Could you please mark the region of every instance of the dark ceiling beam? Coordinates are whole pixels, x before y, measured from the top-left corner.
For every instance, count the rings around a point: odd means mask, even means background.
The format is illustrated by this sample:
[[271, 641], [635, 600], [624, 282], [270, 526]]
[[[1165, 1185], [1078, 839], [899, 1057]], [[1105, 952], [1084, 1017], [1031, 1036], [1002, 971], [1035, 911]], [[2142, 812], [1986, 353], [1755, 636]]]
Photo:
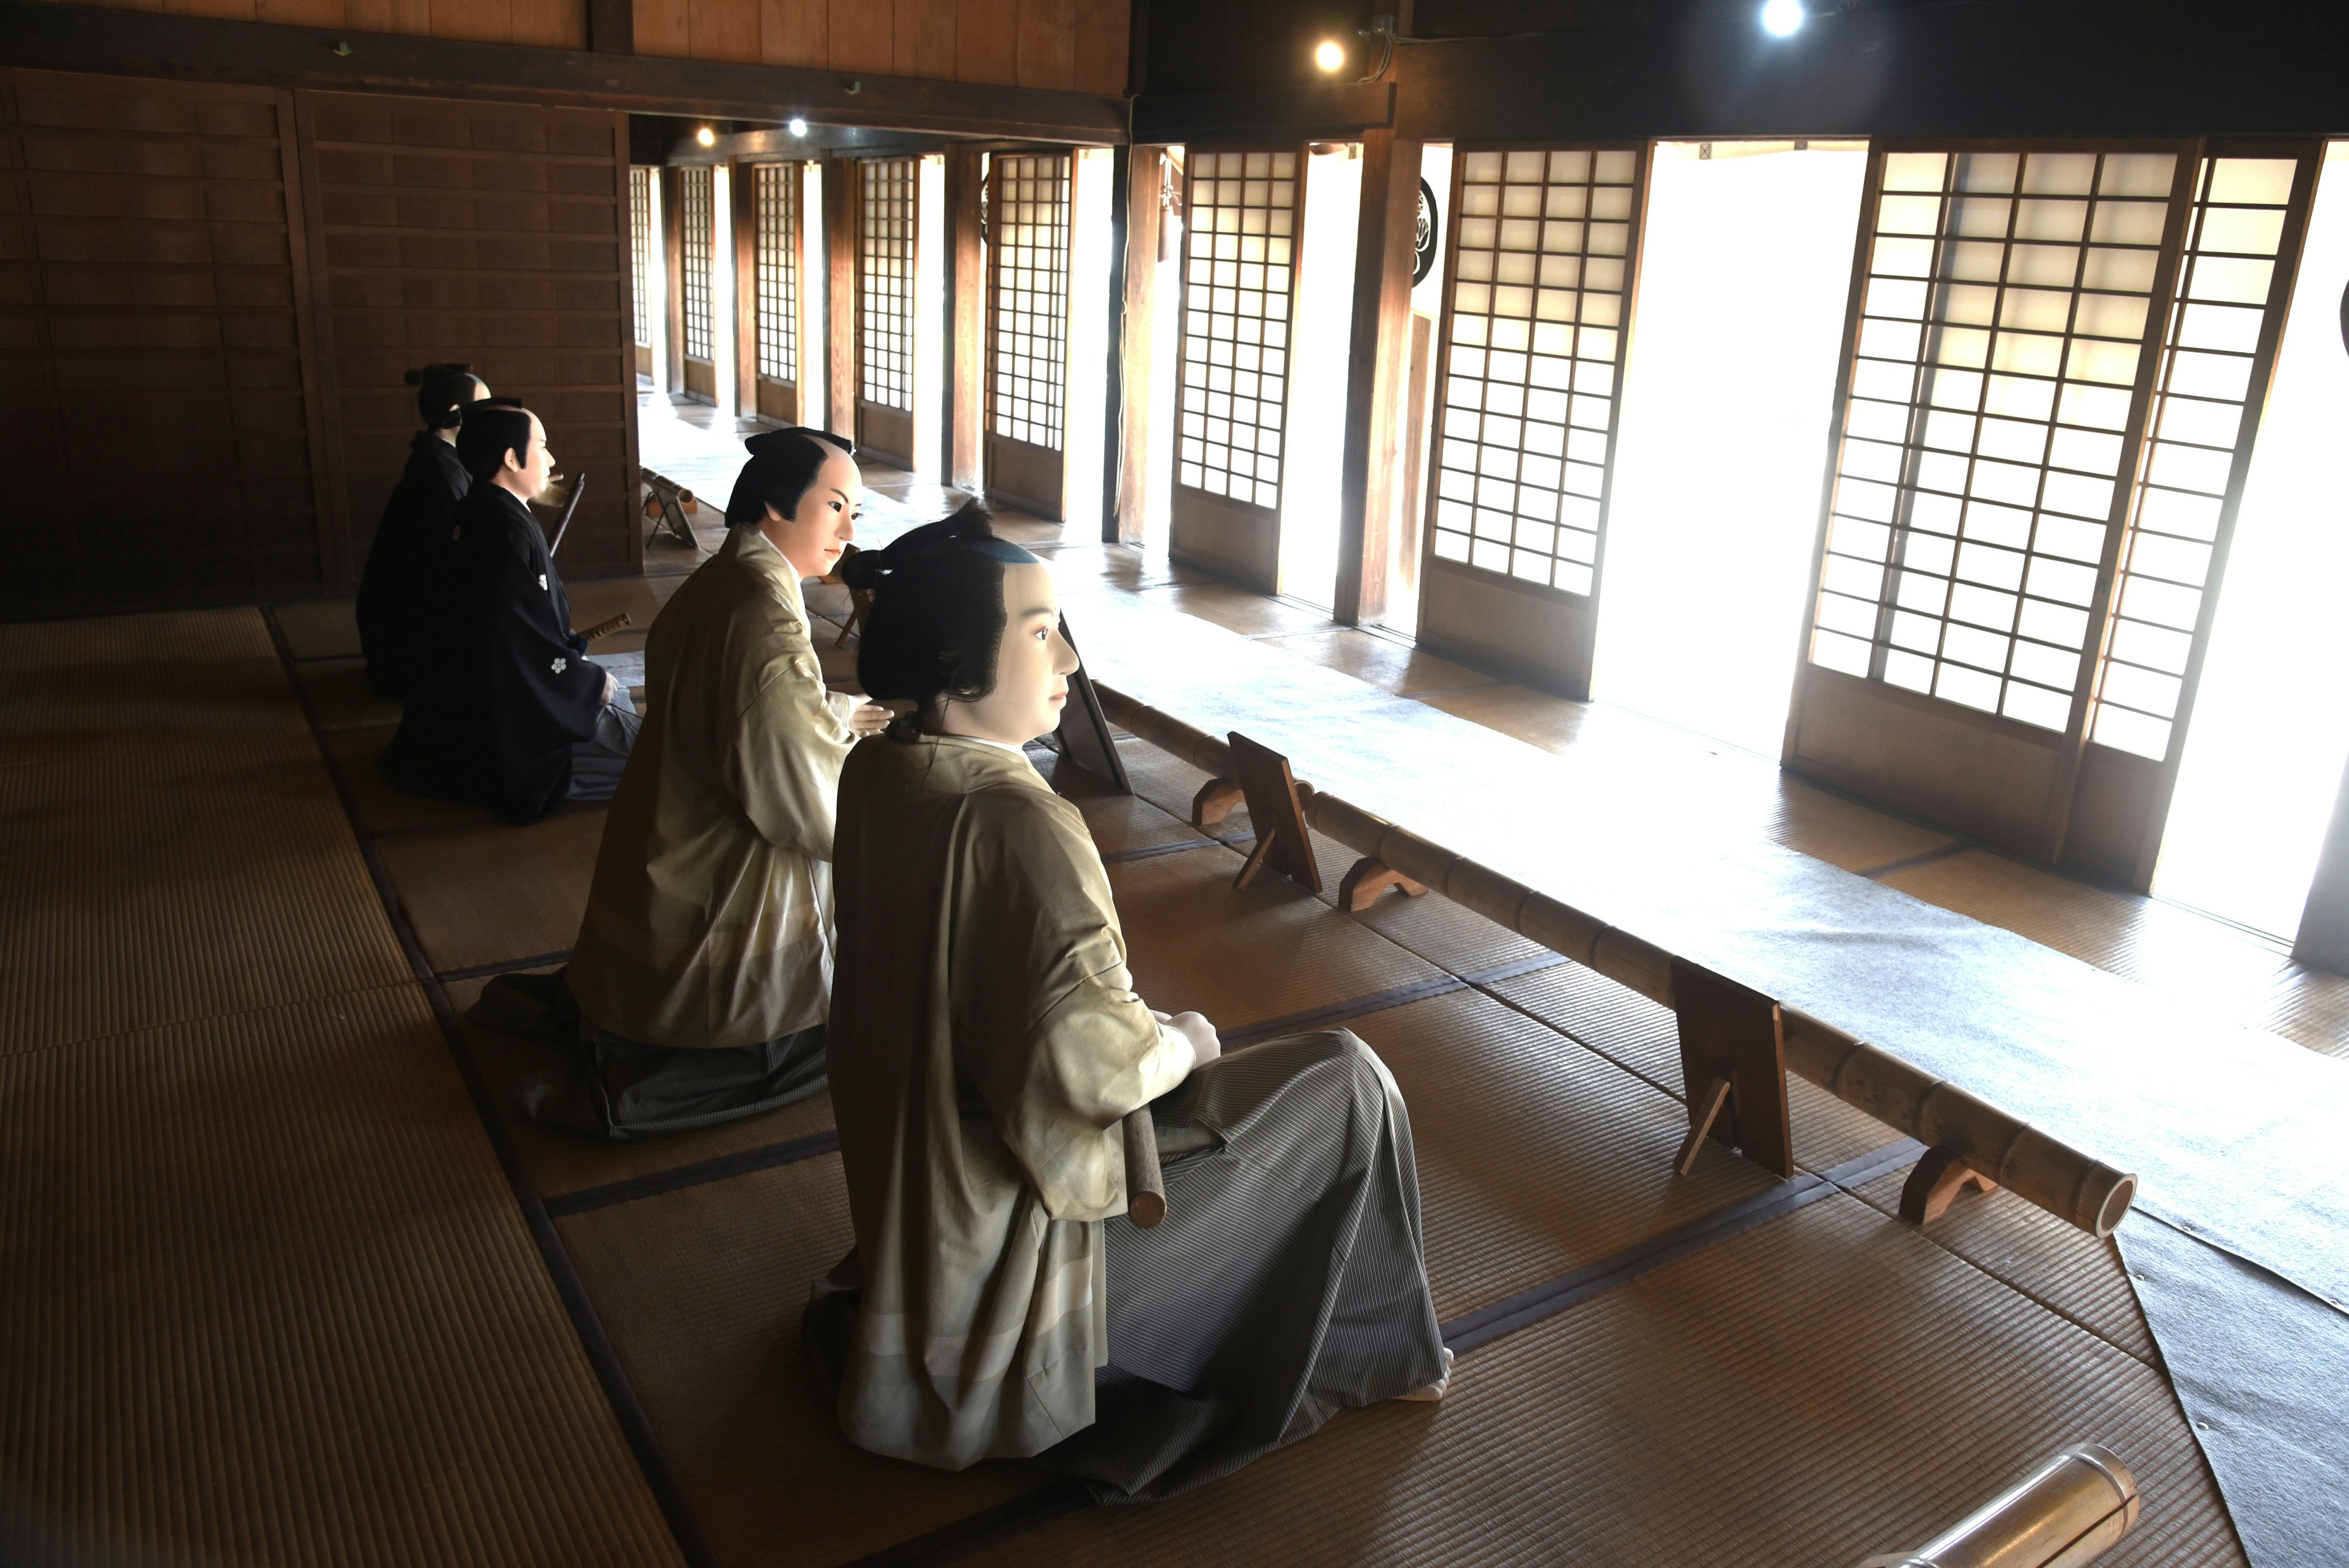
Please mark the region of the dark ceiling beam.
[[1114, 96], [458, 41], [223, 21], [87, 6], [0, 0], [0, 64], [34, 68], [285, 87], [400, 93], [771, 121], [799, 116], [825, 125], [1040, 139], [1065, 145], [1112, 145], [1127, 139], [1127, 101]]
[[1760, 31], [1753, 5], [1692, 6], [1689, 20], [1611, 26], [1589, 25], [1605, 8], [1556, 6], [1580, 25], [1551, 34], [1408, 42], [1396, 52], [1392, 118], [1369, 106], [1384, 87], [1301, 85], [1226, 92], [1144, 93], [1134, 101], [1134, 140], [1144, 143], [1338, 139], [1354, 127], [1390, 124], [1398, 136], [1437, 141], [1769, 138], [2261, 135], [2337, 135], [2349, 129], [2340, 62], [2349, 57], [2349, 5], [2275, 0], [1955, 0], [1831, 10], [1826, 0], [1795, 38], [1774, 41]]

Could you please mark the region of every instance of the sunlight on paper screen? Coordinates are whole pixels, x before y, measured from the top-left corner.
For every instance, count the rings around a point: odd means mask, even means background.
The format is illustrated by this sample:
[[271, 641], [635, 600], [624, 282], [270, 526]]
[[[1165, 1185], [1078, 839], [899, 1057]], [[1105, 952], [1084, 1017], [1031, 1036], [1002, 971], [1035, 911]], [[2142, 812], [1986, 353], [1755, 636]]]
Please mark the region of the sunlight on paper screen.
[[2342, 341], [2338, 307], [2349, 272], [2349, 143], [2333, 143], [2323, 164], [2270, 399], [2259, 431], [2155, 880], [2156, 892], [2288, 939], [2297, 929], [2349, 748], [2349, 706], [2340, 701], [2340, 679], [2349, 651], [2349, 359]]
[[1715, 143], [1708, 159], [1696, 144], [1661, 144], [1653, 160], [1601, 594], [1595, 695], [1772, 757], [1778, 755], [1799, 645], [1867, 156], [1854, 146], [1794, 148], [1781, 144]]

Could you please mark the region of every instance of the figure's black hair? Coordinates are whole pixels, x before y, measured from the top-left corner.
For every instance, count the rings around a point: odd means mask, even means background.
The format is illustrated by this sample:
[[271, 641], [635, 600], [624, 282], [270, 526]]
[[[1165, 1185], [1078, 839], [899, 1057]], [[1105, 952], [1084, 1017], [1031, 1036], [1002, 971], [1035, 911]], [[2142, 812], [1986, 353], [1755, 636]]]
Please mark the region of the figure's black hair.
[[460, 462], [476, 483], [499, 472], [509, 450], [526, 464], [530, 451], [532, 415], [518, 398], [487, 398], [465, 405], [455, 444]]
[[474, 388], [486, 389], [486, 384], [471, 372], [470, 363], [449, 363], [428, 365], [408, 370], [404, 377], [406, 385], [417, 388], [417, 404], [425, 429], [453, 429], [459, 427], [464, 407], [475, 400]]
[[794, 513], [833, 450], [854, 458], [855, 446], [845, 438], [814, 428], [796, 427], [763, 433], [744, 442], [750, 457], [738, 477], [724, 514], [730, 526], [757, 523], [764, 519], [766, 506], [772, 505], [779, 515], [788, 519]]
[[996, 661], [1006, 622], [1001, 583], [1008, 564], [1040, 563], [1038, 557], [994, 534], [990, 512], [974, 500], [945, 520], [914, 530], [884, 550], [860, 552], [843, 558], [838, 569], [843, 583], [874, 595], [864, 619], [857, 668], [860, 684], [874, 700], [911, 700], [926, 711], [937, 697], [975, 702], [993, 690]]

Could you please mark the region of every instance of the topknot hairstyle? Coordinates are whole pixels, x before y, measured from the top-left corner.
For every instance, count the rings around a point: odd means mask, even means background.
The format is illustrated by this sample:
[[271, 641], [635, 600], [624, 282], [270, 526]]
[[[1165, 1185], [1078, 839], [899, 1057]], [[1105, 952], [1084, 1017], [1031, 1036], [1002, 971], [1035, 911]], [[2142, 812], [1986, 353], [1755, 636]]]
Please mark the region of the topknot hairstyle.
[[997, 657], [1006, 621], [1001, 583], [1007, 565], [1041, 563], [1037, 556], [994, 534], [991, 514], [974, 500], [947, 518], [912, 531], [884, 550], [859, 552], [842, 560], [839, 573], [849, 588], [871, 592], [873, 603], [864, 618], [856, 673], [867, 695], [874, 700], [911, 700], [926, 711], [938, 698], [975, 702], [993, 690]]
[[470, 363], [450, 363], [428, 365], [408, 370], [404, 378], [406, 385], [417, 388], [417, 408], [427, 430], [453, 429], [459, 427], [464, 407], [475, 400], [475, 388], [486, 389], [486, 384], [471, 372]]
[[509, 451], [526, 462], [530, 449], [532, 415], [519, 398], [480, 399], [464, 407], [456, 441], [458, 456], [468, 474], [477, 483], [499, 472]]
[[825, 461], [834, 451], [854, 458], [856, 448], [846, 438], [815, 428], [797, 427], [762, 433], [744, 442], [750, 456], [738, 477], [724, 514], [730, 527], [761, 521], [770, 504], [782, 518], [794, 514]]

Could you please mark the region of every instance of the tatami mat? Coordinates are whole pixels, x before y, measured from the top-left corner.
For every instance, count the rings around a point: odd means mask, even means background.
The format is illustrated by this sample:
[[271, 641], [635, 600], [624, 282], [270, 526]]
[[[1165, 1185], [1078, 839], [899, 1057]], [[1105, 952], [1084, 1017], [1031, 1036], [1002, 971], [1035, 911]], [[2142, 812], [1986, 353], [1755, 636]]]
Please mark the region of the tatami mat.
[[246, 608], [31, 624], [0, 624], [0, 769], [176, 746], [229, 746], [300, 737], [305, 730], [259, 612]]
[[557, 1225], [718, 1560], [728, 1568], [810, 1568], [853, 1560], [966, 1517], [1040, 1484], [1043, 1478], [1024, 1468], [991, 1463], [956, 1475], [870, 1455], [849, 1445], [804, 1366], [799, 1326], [811, 1283], [838, 1262], [853, 1241], [836, 1154], [562, 1219]]
[[1569, 962], [1491, 984], [1494, 993], [1651, 1082], [1675, 1088], [1681, 1082], [1677, 1020], [1672, 1011], [1585, 966]]
[[[1969, 1261], [2037, 1302], [2148, 1364], [2159, 1366], [2159, 1357], [2115, 1243], [2085, 1233], [2010, 1192], [1964, 1193], [1925, 1233], [1935, 1243]], [[1905, 1170], [1858, 1189], [1858, 1196], [1889, 1215], [1897, 1215], [1902, 1186], [1909, 1172]]]
[[534, 1123], [513, 1108], [511, 1092], [520, 1079], [537, 1070], [563, 1067], [566, 1058], [544, 1043], [485, 1028], [463, 1018], [489, 982], [485, 977], [449, 983], [446, 991], [485, 1083], [496, 1101], [515, 1150], [537, 1192], [554, 1198], [792, 1141], [831, 1130], [833, 1117], [828, 1091], [769, 1114], [702, 1130], [643, 1140], [612, 1141], [594, 1139]]
[[98, 1049], [37, 1051], [0, 1060], [0, 1445], [8, 1457], [0, 1489], [32, 1520], [117, 1562], [570, 1565], [670, 1563], [679, 1557], [569, 1324], [418, 989], [411, 984], [124, 1036]]
[[398, 727], [403, 715], [401, 703], [378, 696], [367, 683], [366, 661], [351, 657], [317, 659], [295, 665], [295, 676], [321, 730], [333, 731], [356, 727]]
[[0, 933], [0, 1054], [388, 984], [408, 975], [330, 783], [306, 736], [150, 747], [0, 770], [0, 906], [9, 915]]
[[1451, 1397], [1436, 1407], [1390, 1404], [1350, 1415], [1212, 1488], [1148, 1510], [1087, 1510], [1006, 1542], [976, 1561], [1344, 1564], [1844, 1564], [1921, 1543], [2053, 1450], [2082, 1439], [2106, 1442], [2136, 1470], [2146, 1502], [2138, 1532], [2102, 1562], [2116, 1568], [2195, 1568], [2244, 1562], [2184, 1417], [2158, 1373], [2010, 1291], [1853, 1199], [1835, 1196], [1603, 1295], [1463, 1359]]
[[1719, 1145], [1708, 1145], [1687, 1179], [1674, 1175], [1671, 1163], [1688, 1126], [1682, 1104], [1531, 1019], [1472, 989], [1434, 997], [1346, 1022], [1389, 1065], [1408, 1108], [1418, 1164], [1429, 1274], [1440, 1319], [1450, 1320], [1776, 1186], [1775, 1178]]
[[352, 598], [335, 599], [280, 603], [271, 607], [292, 658], [298, 660], [357, 657], [363, 651]]
[[1199, 1011], [1225, 1031], [1256, 1026], [1342, 1001], [1444, 977], [1435, 967], [1332, 911], [1319, 900], [1281, 876], [1262, 872], [1243, 891], [1230, 886], [1243, 861], [1238, 852], [1218, 848], [1112, 863], [1107, 870], [1130, 953], [1135, 987], [1154, 1007], [1169, 1012]]
[[380, 770], [378, 760], [397, 732], [395, 727], [381, 727], [326, 732], [320, 743], [348, 793], [358, 827], [370, 833], [398, 832], [492, 824], [495, 815], [479, 805], [409, 795], [396, 789]]
[[380, 840], [376, 846], [395, 884], [403, 911], [436, 974], [569, 951], [577, 937], [604, 822], [603, 810], [564, 810], [526, 828], [503, 824], [399, 835]]
[[[1456, 975], [1472, 975], [1506, 965], [1542, 960], [1550, 950], [1431, 891], [1414, 898], [1390, 890], [1361, 913], [1344, 916]], [[1344, 875], [1361, 858], [1358, 851], [1332, 839], [1316, 833], [1311, 837], [1323, 885], [1322, 898], [1335, 914]]]

